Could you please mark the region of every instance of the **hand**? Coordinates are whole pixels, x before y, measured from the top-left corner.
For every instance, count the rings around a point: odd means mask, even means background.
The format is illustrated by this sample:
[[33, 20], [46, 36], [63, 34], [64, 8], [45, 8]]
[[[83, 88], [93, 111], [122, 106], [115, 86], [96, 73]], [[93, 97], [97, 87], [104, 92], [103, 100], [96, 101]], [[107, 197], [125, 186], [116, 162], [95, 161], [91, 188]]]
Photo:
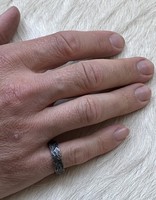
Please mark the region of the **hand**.
[[[4, 197], [23, 189], [51, 174], [54, 172], [51, 156], [47, 143], [53, 138], [68, 131], [94, 124], [141, 109], [148, 104], [151, 94], [150, 89], [143, 84], [149, 80], [153, 74], [154, 68], [152, 63], [144, 58], [114, 59], [99, 59], [97, 58], [111, 57], [121, 52], [124, 46], [124, 41], [122, 37], [112, 32], [105, 31], [87, 32], [66, 31], [29, 41], [22, 42], [3, 45], [0, 48], [0, 133], [0, 198]], [[115, 148], [125, 139], [129, 132], [128, 128], [121, 125], [113, 125], [102, 129], [92, 135], [77, 139], [65, 141], [59, 144], [61, 150], [64, 167], [67, 167], [83, 163], [94, 157], [105, 153]], [[14, 7], [0, 17], [0, 40], [1, 44], [9, 42], [15, 31], [19, 22], [19, 11]], [[70, 61], [89, 59], [95, 58], [97, 59], [81, 61], [60, 68], [56, 68]], [[74, 99], [58, 105], [53, 105], [57, 100], [74, 97]]]

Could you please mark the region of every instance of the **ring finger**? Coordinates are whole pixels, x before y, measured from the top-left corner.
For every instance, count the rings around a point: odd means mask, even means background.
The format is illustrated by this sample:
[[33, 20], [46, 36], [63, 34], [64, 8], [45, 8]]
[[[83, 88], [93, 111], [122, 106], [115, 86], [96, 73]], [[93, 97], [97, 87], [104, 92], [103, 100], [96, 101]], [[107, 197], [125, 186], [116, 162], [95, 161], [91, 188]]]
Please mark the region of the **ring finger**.
[[[110, 151], [118, 146], [127, 136], [129, 132], [129, 129], [123, 126], [119, 125], [115, 125], [109, 127], [98, 130], [98, 131], [91, 135], [76, 139], [60, 143], [59, 146], [61, 152], [63, 165], [64, 165], [64, 168], [70, 167], [74, 165], [78, 165], [88, 161], [89, 160], [97, 156], [102, 155]], [[39, 161], [40, 165], [44, 165], [42, 167], [47, 174], [45, 175], [48, 175], [52, 173], [54, 173], [54, 167], [52, 163], [52, 160], [50, 152], [47, 145], [41, 148], [42, 154], [40, 152]], [[40, 160], [45, 160], [45, 162], [40, 163]]]

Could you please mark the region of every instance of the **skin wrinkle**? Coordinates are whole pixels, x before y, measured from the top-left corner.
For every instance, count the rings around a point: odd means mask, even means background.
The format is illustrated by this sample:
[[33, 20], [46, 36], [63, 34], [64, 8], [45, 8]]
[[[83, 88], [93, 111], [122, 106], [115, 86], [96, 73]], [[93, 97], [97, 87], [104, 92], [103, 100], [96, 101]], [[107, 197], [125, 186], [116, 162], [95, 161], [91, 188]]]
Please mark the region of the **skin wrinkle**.
[[[149, 195], [151, 191], [150, 187], [145, 193], [141, 186], [139, 186], [139, 180], [141, 180], [145, 187], [148, 188], [149, 180], [154, 180], [154, 174], [150, 174], [150, 179], [149, 174], [144, 166], [136, 165], [137, 160], [147, 166], [147, 153], [151, 144], [150, 141], [151, 134], [148, 129], [149, 125], [147, 125], [147, 130], [139, 117], [140, 116], [145, 119], [145, 112], [151, 109], [149, 105], [145, 110], [136, 113], [138, 115], [133, 114], [129, 121], [124, 118], [126, 123], [132, 128], [132, 136], [116, 150], [107, 155], [94, 159], [86, 164], [73, 169], [67, 170], [67, 173], [59, 178], [52, 176], [48, 179], [42, 181], [36, 187], [32, 187], [20, 193], [7, 198], [7, 200], [12, 199], [44, 199], [46, 194], [47, 199], [55, 199], [64, 200], [72, 198], [89, 200], [90, 198], [97, 199], [129, 199], [138, 199], [142, 197], [146, 199], [151, 199]], [[66, 29], [96, 30], [101, 29], [116, 30], [121, 33], [128, 21], [129, 14], [136, 16], [135, 4], [141, 6], [146, 9], [141, 1], [126, 1], [122, 2], [117, 0], [116, 2], [110, 1], [102, 1], [96, 2], [91, 0], [86, 2], [70, 0], [67, 2], [56, 2], [58, 1], [44, 2], [41, 0], [34, 2], [28, 0], [22, 2], [16, 1], [22, 12], [23, 20], [16, 36], [14, 40], [34, 38], [40, 36], [53, 33], [59, 30]], [[43, 146], [43, 140], [47, 140], [52, 137], [54, 131], [57, 127], [61, 128], [63, 121], [60, 122], [59, 113], [52, 114], [52, 108], [47, 114], [48, 108], [44, 114], [43, 107], [39, 116], [38, 113], [39, 108], [35, 108], [35, 113], [31, 120], [30, 128], [33, 133], [30, 133], [27, 138], [28, 142], [26, 146], [33, 146], [37, 139], [39, 137], [41, 146]], [[37, 182], [37, 176], [43, 178], [47, 175], [51, 174], [52, 170], [52, 161], [46, 145], [37, 153], [32, 155], [30, 160], [30, 153], [25, 161], [27, 177], [32, 178], [36, 173], [36, 176], [30, 184]], [[132, 45], [130, 49], [127, 47], [121, 57], [127, 53], [128, 57], [140, 55], [137, 51], [142, 40], [141, 35], [143, 33], [140, 26], [139, 31], [136, 26], [133, 32], [129, 30], [134, 28], [133, 24], [124, 33], [127, 37], [129, 33], [132, 37], [130, 41]], [[44, 105], [43, 100], [49, 99], [49, 93], [53, 98], [54, 91], [50, 94], [53, 87], [52, 81], [47, 88], [47, 93], [43, 93], [46, 87], [44, 84], [44, 89], [39, 93], [31, 109], [33, 110], [38, 102], [42, 102], [42, 106]], [[70, 115], [64, 119], [70, 119], [66, 126], [70, 128], [73, 118], [73, 112], [68, 107], [62, 112]], [[66, 152], [66, 146], [70, 147], [70, 142], [60, 146], [61, 150], [64, 154], [64, 159], [69, 156]], [[45, 61], [51, 62], [51, 52], [50, 49], [44, 57]], [[145, 77], [138, 76], [138, 82], [145, 82], [151, 78], [151, 76]], [[30, 58], [25, 62], [28, 68], [35, 59], [30, 59], [32, 47], [29, 52]], [[146, 48], [146, 39], [143, 44], [145, 48], [139, 48], [141, 53], [144, 57]], [[108, 141], [110, 136], [116, 128], [107, 130]], [[100, 129], [99, 133], [103, 139], [106, 129]], [[91, 146], [87, 143], [92, 137], [86, 139], [85, 143], [82, 142], [82, 148], [84, 143], [88, 148]], [[67, 11], [70, 7], [70, 5], [74, 5], [69, 17]], [[37, 125], [33, 125], [33, 117], [34, 117], [38, 125], [38, 130], [34, 129]], [[41, 54], [36, 55], [36, 62], [39, 56], [44, 55], [45, 49], [42, 49]], [[100, 56], [104, 53], [103, 42], [99, 45], [102, 52]], [[23, 109], [28, 109], [32, 103], [27, 102], [27, 107], [23, 105]], [[12, 49], [14, 45], [11, 46], [12, 54], [16, 52], [16, 48]], [[52, 117], [59, 119], [55, 125], [56, 120], [52, 121]], [[105, 37], [100, 34], [101, 40], [104, 41]], [[120, 106], [114, 105], [112, 111]], [[53, 15], [54, 11], [58, 11], [57, 16]], [[20, 175], [19, 181], [21, 177], [23, 183], [25, 178]], [[44, 127], [46, 122], [48, 127], [46, 131]], [[45, 63], [41, 67], [41, 60], [39, 66], [44, 69]], [[152, 30], [152, 26], [148, 26], [148, 30]], [[53, 78], [50, 73], [48, 79]], [[5, 0], [4, 5], [10, 0]], [[39, 21], [37, 16], [42, 16]], [[102, 151], [97, 149], [97, 154]], [[145, 19], [140, 17], [141, 22]], [[129, 98], [123, 93], [127, 100]], [[87, 45], [84, 42], [84, 49]], [[151, 4], [146, 2], [146, 6]], [[82, 19], [77, 17], [82, 15]], [[22, 53], [22, 48], [18, 51]], [[120, 105], [124, 105], [124, 100]], [[139, 193], [144, 195], [139, 197]], [[135, 41], [136, 37], [140, 40]], [[32, 71], [36, 74], [37, 70]], [[101, 18], [101, 24], [98, 22]], [[141, 23], [146, 26], [147, 18], [146, 23]], [[109, 51], [109, 45], [106, 49]], [[81, 128], [79, 131], [83, 134]], [[68, 92], [72, 91], [71, 87]], [[73, 101], [70, 102], [72, 107]], [[37, 85], [37, 77], [35, 80]], [[41, 87], [37, 90], [41, 91]], [[86, 128], [84, 132], [88, 132]], [[75, 134], [74, 130], [71, 134]], [[93, 151], [93, 143], [91, 149]], [[150, 149], [154, 150], [154, 146]], [[28, 54], [25, 54], [25, 59]], [[112, 80], [107, 78], [107, 81]], [[91, 45], [92, 40], [89, 41]], [[40, 48], [38, 45], [38, 52]], [[77, 55], [80, 53], [76, 51]], [[26, 94], [27, 98], [30, 96]], [[125, 9], [128, 8], [129, 12]], [[97, 50], [92, 53], [98, 52]], [[123, 7], [125, 11], [123, 13]], [[26, 46], [26, 43], [22, 46]], [[134, 179], [136, 182], [132, 182]], [[151, 170], [150, 165], [148, 166]], [[42, 45], [46, 42], [44, 41]], [[41, 69], [38, 73], [42, 71]], [[23, 78], [21, 74], [21, 79]], [[62, 91], [62, 96], [64, 95]], [[138, 105], [143, 106], [143, 104]], [[41, 93], [43, 94], [42, 98]]]

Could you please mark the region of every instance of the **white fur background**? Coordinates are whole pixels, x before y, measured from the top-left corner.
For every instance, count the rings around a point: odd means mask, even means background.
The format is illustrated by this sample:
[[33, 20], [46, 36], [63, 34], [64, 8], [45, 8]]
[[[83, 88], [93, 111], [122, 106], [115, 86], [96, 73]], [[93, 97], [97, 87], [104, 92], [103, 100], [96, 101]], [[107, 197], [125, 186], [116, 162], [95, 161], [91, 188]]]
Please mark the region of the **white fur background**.
[[[35, 185], [9, 197], [5, 200], [156, 200], [156, 77], [154, 76], [153, 80], [148, 83], [152, 88], [153, 96], [150, 104], [144, 109], [135, 113], [110, 122], [122, 122], [131, 129], [130, 137], [119, 147], [112, 152], [106, 155], [95, 159], [83, 165], [66, 170], [64, 175], [57, 177], [53, 175], [36, 184]], [[77, 30], [113, 30], [122, 34], [126, 41], [126, 46], [123, 53], [118, 57], [143, 56], [149, 58], [156, 64], [156, 0], [65, 0], [0, 0], [0, 11], [1, 13], [9, 7], [13, 5], [17, 6], [21, 12], [21, 22], [17, 33], [14, 40], [24, 40], [53, 33], [62, 30], [76, 29]]]

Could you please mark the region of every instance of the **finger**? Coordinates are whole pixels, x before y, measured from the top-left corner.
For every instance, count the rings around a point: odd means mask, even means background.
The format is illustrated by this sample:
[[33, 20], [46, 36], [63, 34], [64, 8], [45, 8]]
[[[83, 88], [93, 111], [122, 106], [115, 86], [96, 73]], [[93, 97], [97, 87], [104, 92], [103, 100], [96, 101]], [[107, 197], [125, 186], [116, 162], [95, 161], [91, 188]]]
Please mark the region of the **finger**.
[[20, 19], [20, 15], [19, 10], [15, 7], [11, 7], [11, 8], [6, 11], [6, 12], [1, 15], [0, 16], [0, 44], [5, 44], [9, 42], [10, 42], [10, 41], [15, 33], [17, 29]]
[[154, 65], [148, 60], [144, 58], [131, 58], [127, 59], [107, 60], [96, 60], [81, 62], [52, 71], [48, 71], [47, 73], [40, 74], [38, 79], [42, 84], [41, 91], [38, 98], [42, 98], [45, 104], [48, 105], [53, 102], [57, 101], [57, 100], [81, 95], [96, 92], [123, 86], [134, 83], [142, 82], [143, 83], [149, 80], [152, 76], [154, 72]]
[[[76, 60], [90, 58], [96, 58], [107, 57], [115, 55], [121, 52], [124, 46], [124, 39], [119, 35], [112, 32], [104, 31], [91, 31], [87, 32], [73, 31], [64, 31], [44, 37], [32, 40], [14, 44], [11, 46], [9, 46], [10, 50], [14, 48], [14, 55], [18, 55], [24, 62], [26, 66], [37, 72], [44, 71], [48, 69], [51, 69], [66, 63], [66, 62]], [[7, 47], [4, 51], [9, 49]]]
[[[126, 128], [120, 125], [114, 125], [116, 126], [112, 126], [102, 129], [91, 135], [77, 139], [72, 140], [65, 142], [59, 144], [60, 152], [61, 150], [62, 160], [63, 164], [65, 168], [70, 167], [74, 165], [78, 165], [88, 161], [89, 160], [100, 155], [102, 155], [112, 150], [122, 143], [125, 138], [127, 137], [129, 133], [129, 129]], [[40, 156], [40, 160], [44, 160], [47, 162], [42, 162], [44, 166], [46, 172], [50, 173], [49, 174], [54, 172], [53, 163], [50, 152], [47, 146], [46, 146], [43, 151], [42, 155]]]
[[39, 113], [34, 117], [35, 122], [39, 127], [40, 133], [42, 136], [44, 131], [44, 139], [47, 140], [60, 134], [65, 132], [90, 125], [99, 123], [106, 120], [119, 116], [121, 116], [133, 112], [142, 108], [147, 105], [151, 96], [151, 92], [149, 88], [142, 84], [134, 84], [108, 93], [104, 93], [88, 95], [83, 96], [67, 102], [57, 106], [51, 107], [45, 109]]

